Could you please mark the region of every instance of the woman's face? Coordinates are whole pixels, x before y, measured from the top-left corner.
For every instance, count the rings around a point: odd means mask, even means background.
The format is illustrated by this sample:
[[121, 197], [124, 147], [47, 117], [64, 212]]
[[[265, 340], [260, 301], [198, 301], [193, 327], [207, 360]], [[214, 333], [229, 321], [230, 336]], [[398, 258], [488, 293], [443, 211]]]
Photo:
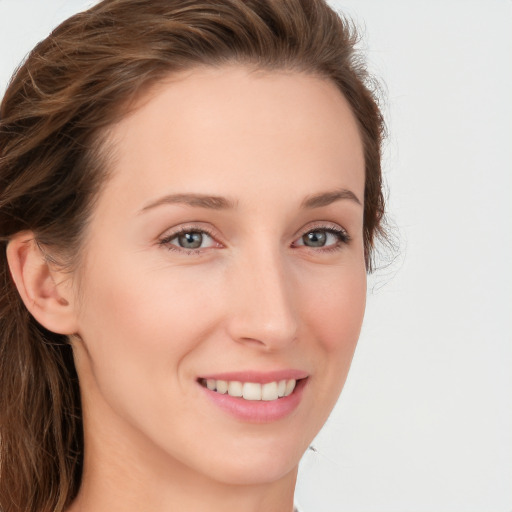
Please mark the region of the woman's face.
[[112, 175], [102, 190], [86, 234], [83, 265], [78, 276], [76, 312], [79, 328], [73, 344], [83, 396], [86, 443], [90, 463], [96, 457], [119, 457], [126, 468], [198, 474], [226, 483], [260, 483], [274, 481], [294, 471], [300, 458], [329, 415], [347, 375], [363, 317], [366, 287], [363, 241], [364, 158], [356, 122], [345, 99], [331, 82], [296, 72], [261, 72], [235, 66], [216, 69], [204, 68], [173, 77], [147, 94], [136, 111], [116, 125], [109, 136], [113, 146]]

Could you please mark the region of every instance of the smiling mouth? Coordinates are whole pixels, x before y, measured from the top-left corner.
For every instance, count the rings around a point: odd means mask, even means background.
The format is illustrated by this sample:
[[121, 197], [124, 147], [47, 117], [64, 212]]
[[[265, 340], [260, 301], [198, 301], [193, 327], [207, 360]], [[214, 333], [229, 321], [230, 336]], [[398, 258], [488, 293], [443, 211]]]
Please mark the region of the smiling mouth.
[[199, 382], [202, 386], [214, 392], [221, 394], [226, 394], [232, 397], [239, 398], [250, 401], [274, 401], [288, 396], [292, 394], [298, 381], [303, 380], [287, 379], [265, 383], [264, 384], [251, 382], [231, 381], [216, 379], [200, 379]]

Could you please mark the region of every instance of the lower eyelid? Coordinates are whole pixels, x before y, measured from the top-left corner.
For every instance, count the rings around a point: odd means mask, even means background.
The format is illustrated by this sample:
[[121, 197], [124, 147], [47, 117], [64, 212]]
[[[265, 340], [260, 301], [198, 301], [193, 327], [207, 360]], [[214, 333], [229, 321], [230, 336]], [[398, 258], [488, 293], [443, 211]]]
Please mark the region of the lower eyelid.
[[348, 243], [351, 239], [349, 235], [346, 230], [330, 227], [314, 227], [308, 230], [301, 235], [296, 241], [302, 240], [303, 237], [309, 233], [317, 231], [322, 231], [335, 237], [337, 242], [324, 246], [316, 247], [318, 248], [308, 246], [303, 243], [297, 245], [307, 247], [313, 249], [319, 250], [328, 248], [332, 248], [340, 244], [342, 245]]
[[[170, 233], [169, 234], [159, 238], [158, 245], [162, 246], [170, 250], [185, 254], [193, 254], [197, 255], [202, 253], [204, 251], [212, 248], [221, 247], [222, 245], [212, 233], [202, 227], [191, 226], [187, 226]], [[186, 233], [199, 233], [210, 240], [207, 246], [203, 246], [196, 248], [188, 248], [180, 246], [179, 243], [172, 242], [181, 235]]]
[[[193, 254], [198, 254], [207, 249], [223, 246], [212, 233], [203, 228], [197, 228], [192, 226], [177, 231], [161, 238], [157, 244], [167, 247], [170, 250], [174, 250], [178, 252]], [[299, 246], [318, 251], [334, 249], [338, 248], [350, 242], [351, 238], [345, 229], [341, 228], [315, 226], [303, 233], [291, 246]], [[204, 236], [208, 237], [210, 241], [207, 246], [193, 249], [182, 247], [177, 243], [170, 243], [182, 234], [191, 232], [201, 233]], [[315, 231], [323, 231], [335, 237], [336, 241], [328, 245], [316, 247], [308, 246], [303, 243], [297, 244], [305, 235]]]

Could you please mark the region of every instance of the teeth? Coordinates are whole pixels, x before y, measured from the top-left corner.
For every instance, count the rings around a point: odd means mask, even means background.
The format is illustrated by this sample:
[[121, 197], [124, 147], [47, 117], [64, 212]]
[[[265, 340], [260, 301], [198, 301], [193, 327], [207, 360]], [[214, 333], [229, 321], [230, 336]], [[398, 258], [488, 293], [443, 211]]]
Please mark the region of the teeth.
[[228, 393], [230, 396], [237, 397], [242, 397], [243, 395], [243, 387], [241, 382], [237, 381], [230, 381], [228, 384]]
[[228, 394], [234, 397], [243, 397], [243, 399], [253, 401], [271, 401], [288, 396], [292, 393], [296, 385], [296, 380], [292, 379], [271, 382], [263, 384], [247, 382], [218, 380], [212, 379], [208, 379], [202, 382], [210, 390], [215, 391], [221, 394]]
[[286, 386], [284, 396], [289, 396], [293, 391], [295, 387], [296, 383], [294, 380], [289, 380], [286, 382]]
[[228, 382], [224, 380], [217, 380], [216, 383], [216, 388], [213, 388], [215, 390], [219, 393], [224, 394], [228, 392]]
[[257, 383], [243, 383], [243, 398], [246, 400], [261, 400], [262, 392], [262, 386]]
[[277, 400], [279, 396], [278, 395], [278, 383], [276, 382], [271, 382], [269, 383], [263, 384], [261, 387], [261, 392], [262, 400], [268, 401]]

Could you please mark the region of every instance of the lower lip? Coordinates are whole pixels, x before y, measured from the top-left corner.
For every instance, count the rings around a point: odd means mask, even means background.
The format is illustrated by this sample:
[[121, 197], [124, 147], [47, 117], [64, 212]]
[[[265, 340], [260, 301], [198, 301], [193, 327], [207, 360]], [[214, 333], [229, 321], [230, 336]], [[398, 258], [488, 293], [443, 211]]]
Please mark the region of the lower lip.
[[256, 400], [252, 401], [237, 397], [233, 397], [227, 394], [220, 394], [205, 387], [201, 386], [207, 397], [217, 406], [231, 415], [238, 419], [246, 422], [259, 423], [267, 423], [276, 421], [284, 418], [293, 412], [298, 406], [301, 400], [303, 391], [308, 379], [305, 378], [298, 381], [294, 390], [290, 395], [271, 401]]

